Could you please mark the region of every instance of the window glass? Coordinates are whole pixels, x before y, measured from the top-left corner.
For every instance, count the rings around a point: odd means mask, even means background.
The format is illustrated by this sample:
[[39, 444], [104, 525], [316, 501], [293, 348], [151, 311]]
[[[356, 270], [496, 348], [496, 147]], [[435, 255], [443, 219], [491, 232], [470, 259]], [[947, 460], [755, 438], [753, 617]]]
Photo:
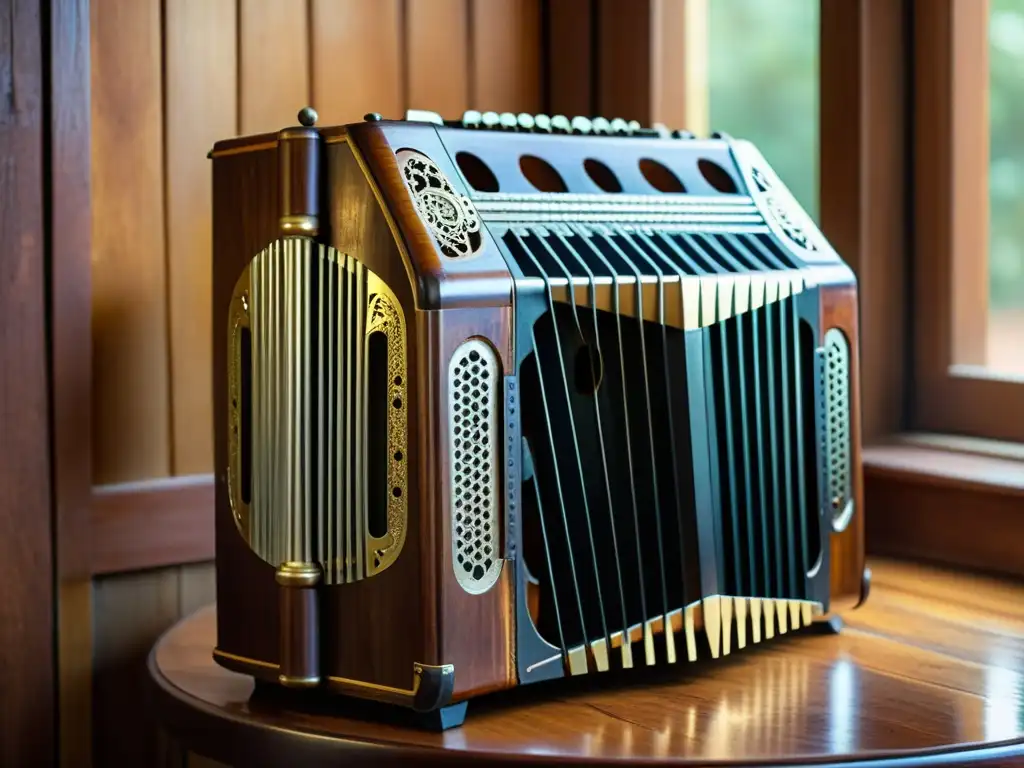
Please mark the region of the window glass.
[[989, 367], [1010, 373], [1024, 374], [1024, 0], [991, 0], [989, 23], [989, 64], [990, 70], [989, 99], [990, 142], [989, 192], [990, 198], [989, 227], [989, 304], [988, 308], [987, 359]]
[[754, 143], [807, 212], [817, 220], [818, 204], [818, 140], [819, 0], [707, 0], [709, 31], [708, 59], [709, 79], [708, 88], [710, 128]]

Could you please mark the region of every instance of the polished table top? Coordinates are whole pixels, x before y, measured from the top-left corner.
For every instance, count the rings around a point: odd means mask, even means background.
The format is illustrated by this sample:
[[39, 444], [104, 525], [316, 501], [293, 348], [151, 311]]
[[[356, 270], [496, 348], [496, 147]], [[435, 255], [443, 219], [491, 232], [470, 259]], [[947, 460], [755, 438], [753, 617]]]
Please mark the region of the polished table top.
[[437, 734], [389, 723], [363, 705], [297, 698], [289, 692], [254, 691], [251, 679], [219, 668], [210, 657], [215, 638], [215, 614], [212, 605], [183, 621], [162, 638], [149, 658], [155, 705], [162, 725], [187, 748], [231, 765], [336, 765], [352, 760], [499, 760], [597, 763], [629, 760], [675, 763], [725, 761], [745, 763], [830, 762], [899, 758], [923, 765], [985, 761], [1001, 764], [1024, 754], [1024, 585], [897, 562], [873, 560], [873, 589], [867, 605], [849, 615], [841, 634], [792, 634], [716, 661], [642, 670], [623, 681], [596, 676], [531, 686], [471, 702], [464, 726]]

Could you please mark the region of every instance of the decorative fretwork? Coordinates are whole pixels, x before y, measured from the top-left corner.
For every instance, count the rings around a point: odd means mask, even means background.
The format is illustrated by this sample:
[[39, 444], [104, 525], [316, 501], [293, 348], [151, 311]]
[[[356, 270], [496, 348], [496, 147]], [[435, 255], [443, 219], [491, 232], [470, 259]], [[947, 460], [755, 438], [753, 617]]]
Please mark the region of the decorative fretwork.
[[426, 156], [410, 150], [404, 150], [398, 153], [399, 169], [412, 197], [416, 209], [435, 237], [443, 254], [449, 258], [461, 259], [473, 256], [480, 246], [480, 219], [471, 201], [467, 196], [457, 193], [441, 170]]

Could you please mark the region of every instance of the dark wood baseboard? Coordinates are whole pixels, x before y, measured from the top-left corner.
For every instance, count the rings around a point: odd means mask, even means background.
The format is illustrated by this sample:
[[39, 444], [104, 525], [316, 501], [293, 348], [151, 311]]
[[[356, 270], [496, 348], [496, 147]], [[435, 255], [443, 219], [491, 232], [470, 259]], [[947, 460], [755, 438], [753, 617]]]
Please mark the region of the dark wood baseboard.
[[93, 489], [91, 520], [91, 571], [93, 575], [135, 570], [214, 559], [214, 484], [212, 475], [201, 475], [97, 487]]

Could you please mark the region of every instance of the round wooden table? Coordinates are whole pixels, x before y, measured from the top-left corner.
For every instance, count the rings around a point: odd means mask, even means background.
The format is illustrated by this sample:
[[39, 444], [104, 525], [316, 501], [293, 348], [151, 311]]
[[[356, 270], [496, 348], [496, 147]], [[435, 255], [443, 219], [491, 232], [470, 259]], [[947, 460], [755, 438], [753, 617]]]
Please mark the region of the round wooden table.
[[219, 668], [211, 659], [216, 627], [212, 605], [171, 628], [152, 650], [149, 666], [156, 716], [167, 733], [186, 749], [232, 766], [313, 766], [397, 762], [408, 764], [525, 762], [535, 764], [586, 764], [627, 763], [703, 764], [721, 761], [737, 764], [827, 763], [930, 766], [973, 762], [1004, 765], [1024, 758], [1024, 586], [894, 562], [873, 561], [873, 590], [867, 605], [849, 616], [840, 635], [810, 632], [789, 635], [716, 661], [640, 670], [626, 679], [591, 676], [528, 687], [471, 702], [465, 725], [438, 734], [394, 724], [363, 705], [253, 686], [251, 679]]

